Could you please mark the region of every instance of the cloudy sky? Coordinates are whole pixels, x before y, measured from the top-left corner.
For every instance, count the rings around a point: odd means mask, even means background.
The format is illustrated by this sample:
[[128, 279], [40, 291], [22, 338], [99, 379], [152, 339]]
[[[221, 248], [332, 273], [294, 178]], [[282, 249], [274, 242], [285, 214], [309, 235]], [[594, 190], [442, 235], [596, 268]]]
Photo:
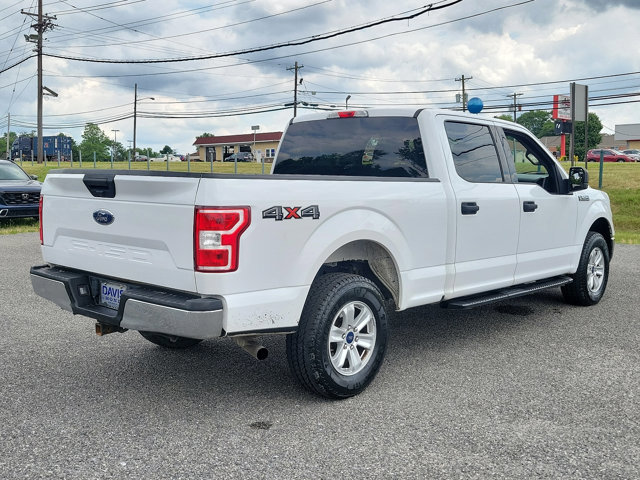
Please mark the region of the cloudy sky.
[[[616, 124], [640, 123], [640, 68], [640, 0], [437, 0], [432, 5], [443, 8], [403, 20], [375, 23], [421, 13], [425, 2], [374, 0], [222, 0], [211, 2], [182, 0], [44, 0], [44, 12], [55, 17], [54, 28], [45, 34], [43, 66], [45, 86], [58, 93], [58, 97], [44, 97], [44, 135], [64, 132], [80, 142], [84, 123], [97, 122], [106, 134], [128, 147], [133, 135], [134, 84], [138, 85], [137, 146], [158, 150], [167, 144], [182, 154], [194, 151], [195, 137], [205, 131], [217, 135], [251, 133], [251, 125], [260, 125], [260, 132], [281, 131], [293, 112], [294, 64], [300, 64], [298, 94], [300, 116], [308, 108], [342, 108], [349, 94], [349, 105], [369, 108], [398, 105], [455, 108], [463, 74], [470, 97], [479, 97], [485, 102], [485, 115], [509, 114], [515, 92], [522, 111], [551, 108], [553, 94], [568, 94], [571, 80], [589, 86], [591, 110], [599, 115], [607, 133], [613, 133]], [[34, 45], [25, 41], [25, 35], [33, 33], [31, 18], [19, 11], [37, 12], [37, 0], [1, 0], [0, 15], [0, 131], [6, 131], [9, 113], [12, 131], [28, 132], [36, 129], [36, 59], [31, 57]], [[152, 60], [156, 63], [109, 63]], [[249, 52], [269, 45], [278, 48]]]

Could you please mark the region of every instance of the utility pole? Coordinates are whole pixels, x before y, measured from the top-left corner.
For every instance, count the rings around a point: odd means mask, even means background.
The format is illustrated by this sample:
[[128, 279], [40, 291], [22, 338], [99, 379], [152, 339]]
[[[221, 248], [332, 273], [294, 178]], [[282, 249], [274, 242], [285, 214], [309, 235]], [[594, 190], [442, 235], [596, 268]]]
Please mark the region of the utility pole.
[[298, 70], [304, 67], [303, 65], [298, 65], [298, 64], [297, 60], [294, 67], [291, 67], [287, 68], [288, 71], [293, 70], [295, 71], [294, 76], [294, 105], [293, 103], [294, 111], [294, 115], [292, 116], [296, 117], [297, 113], [297, 98], [298, 76]]
[[25, 39], [29, 42], [35, 41], [36, 45], [37, 61], [37, 133], [38, 137], [37, 154], [37, 161], [39, 164], [43, 163], [44, 154], [43, 147], [43, 126], [42, 122], [43, 110], [43, 97], [44, 91], [43, 87], [42, 62], [42, 48], [43, 36], [46, 31], [53, 29], [54, 25], [51, 20], [56, 20], [55, 16], [43, 15], [43, 0], [38, 0], [38, 11], [37, 15], [33, 13], [21, 10], [21, 13], [37, 19], [37, 23], [31, 27], [37, 31], [37, 39], [30, 35], [25, 35]]
[[517, 97], [522, 95], [522, 93], [515, 93], [507, 95], [508, 98], [513, 98], [513, 121], [516, 122], [517, 118], [516, 112], [518, 107], [517, 104]]
[[462, 98], [463, 112], [467, 111], [466, 110], [466, 102], [465, 85], [465, 81], [473, 79], [474, 78], [470, 76], [466, 78], [464, 74], [460, 77], [455, 79], [455, 81], [459, 81], [461, 82], [462, 90]]
[[134, 106], [133, 127], [133, 150], [132, 157], [135, 162], [136, 156], [136, 127], [137, 105], [137, 83], [135, 83], [134, 90]]
[[10, 113], [8, 113], [8, 118], [7, 137], [7, 160], [11, 160], [10, 147]]

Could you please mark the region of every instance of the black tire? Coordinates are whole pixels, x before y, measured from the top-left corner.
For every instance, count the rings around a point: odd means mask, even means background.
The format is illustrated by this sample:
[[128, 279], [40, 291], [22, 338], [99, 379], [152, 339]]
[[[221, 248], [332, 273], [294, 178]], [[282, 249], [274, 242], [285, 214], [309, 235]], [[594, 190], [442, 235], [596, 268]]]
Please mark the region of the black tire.
[[287, 335], [286, 344], [287, 357], [291, 371], [301, 384], [312, 392], [328, 398], [347, 398], [362, 392], [374, 378], [381, 366], [386, 349], [388, 337], [387, 315], [383, 296], [377, 286], [367, 278], [358, 275], [342, 273], [331, 273], [319, 277], [312, 285], [303, 310], [298, 328], [295, 333]]
[[609, 270], [609, 263], [610, 259], [608, 246], [605, 240], [601, 234], [596, 232], [590, 231], [587, 235], [585, 240], [577, 270], [573, 276], [573, 282], [562, 287], [563, 296], [566, 302], [571, 304], [583, 306], [589, 306], [597, 304], [601, 299], [607, 286]]
[[625, 160], [621, 158], [618, 158], [620, 159], [617, 159], [617, 162], [621, 163], [619, 162], [625, 162]]
[[157, 345], [168, 348], [175, 349], [184, 349], [195, 345], [201, 342], [201, 339], [195, 339], [184, 337], [168, 335], [160, 333], [144, 331], [139, 331], [140, 334], [147, 340]]

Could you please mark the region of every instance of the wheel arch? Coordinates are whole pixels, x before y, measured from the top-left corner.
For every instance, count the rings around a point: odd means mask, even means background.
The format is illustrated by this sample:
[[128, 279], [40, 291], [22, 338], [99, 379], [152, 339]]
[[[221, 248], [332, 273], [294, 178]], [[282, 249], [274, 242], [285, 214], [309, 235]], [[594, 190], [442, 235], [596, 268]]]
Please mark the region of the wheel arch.
[[399, 305], [400, 293], [400, 279], [399, 270], [395, 260], [389, 250], [379, 243], [372, 240], [356, 240], [348, 243], [340, 247], [327, 257], [316, 273], [316, 278], [326, 273], [335, 272], [354, 273], [362, 276], [374, 282], [388, 300], [393, 300], [395, 306]]
[[[599, 232], [604, 238], [610, 251], [610, 257], [613, 253], [615, 235], [615, 231], [612, 218], [609, 200], [605, 193], [591, 189], [577, 192], [578, 196], [585, 196], [587, 200], [592, 199], [591, 202], [578, 201], [576, 233], [574, 246], [582, 246], [588, 233], [591, 231]], [[578, 256], [576, 256], [575, 263], [576, 269], [578, 264]]]
[[611, 225], [607, 219], [600, 217], [591, 224], [588, 231], [592, 231], [600, 233], [604, 238], [606, 243], [609, 251], [609, 255], [610, 259], [612, 258], [614, 249], [614, 238], [613, 229]]
[[412, 262], [413, 252], [402, 228], [387, 214], [378, 210], [362, 208], [340, 212], [323, 222], [311, 235], [298, 255], [295, 265], [302, 274], [301, 280], [303, 285], [310, 285], [320, 275], [331, 271], [357, 273], [373, 281], [381, 290], [387, 299], [393, 299], [396, 305], [400, 305], [402, 296], [401, 273]]

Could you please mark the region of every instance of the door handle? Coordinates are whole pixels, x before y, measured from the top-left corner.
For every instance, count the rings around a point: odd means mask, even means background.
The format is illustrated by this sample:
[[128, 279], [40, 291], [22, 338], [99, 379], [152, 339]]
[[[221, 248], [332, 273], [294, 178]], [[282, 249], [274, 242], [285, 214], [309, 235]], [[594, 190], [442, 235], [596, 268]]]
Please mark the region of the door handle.
[[538, 205], [533, 201], [527, 201], [523, 202], [523, 211], [526, 212], [534, 212], [538, 207]]
[[462, 215], [474, 215], [478, 212], [480, 208], [477, 204], [476, 202], [462, 202], [461, 207], [461, 211]]

